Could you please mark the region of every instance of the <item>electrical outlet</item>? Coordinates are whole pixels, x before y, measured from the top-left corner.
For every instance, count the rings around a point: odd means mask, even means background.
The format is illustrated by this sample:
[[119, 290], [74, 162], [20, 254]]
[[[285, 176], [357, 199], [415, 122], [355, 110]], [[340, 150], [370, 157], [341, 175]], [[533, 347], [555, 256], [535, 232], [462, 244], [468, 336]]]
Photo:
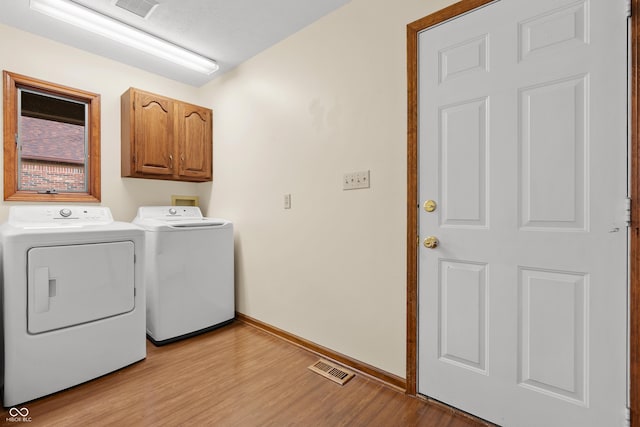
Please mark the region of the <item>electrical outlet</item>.
[[291, 194], [285, 194], [284, 197], [284, 209], [291, 209]]
[[343, 177], [343, 190], [362, 189], [366, 188], [370, 188], [370, 170], [364, 171], [345, 173]]

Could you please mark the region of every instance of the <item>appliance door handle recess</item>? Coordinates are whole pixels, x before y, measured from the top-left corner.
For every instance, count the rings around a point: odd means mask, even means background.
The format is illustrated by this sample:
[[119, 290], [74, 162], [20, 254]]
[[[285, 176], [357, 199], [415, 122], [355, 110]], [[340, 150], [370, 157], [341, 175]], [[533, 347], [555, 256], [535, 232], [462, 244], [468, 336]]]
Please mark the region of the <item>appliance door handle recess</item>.
[[41, 313], [49, 311], [49, 300], [50, 296], [49, 289], [49, 271], [48, 267], [40, 267], [34, 270], [34, 311], [37, 313]]

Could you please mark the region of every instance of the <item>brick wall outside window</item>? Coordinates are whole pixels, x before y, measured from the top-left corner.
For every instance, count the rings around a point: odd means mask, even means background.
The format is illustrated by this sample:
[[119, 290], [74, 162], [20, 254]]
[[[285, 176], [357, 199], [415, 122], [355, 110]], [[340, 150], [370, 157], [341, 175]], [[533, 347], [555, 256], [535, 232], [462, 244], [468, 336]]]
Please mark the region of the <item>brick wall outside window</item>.
[[23, 159], [21, 163], [21, 190], [45, 190], [54, 189], [60, 192], [85, 192], [85, 171], [82, 165]]

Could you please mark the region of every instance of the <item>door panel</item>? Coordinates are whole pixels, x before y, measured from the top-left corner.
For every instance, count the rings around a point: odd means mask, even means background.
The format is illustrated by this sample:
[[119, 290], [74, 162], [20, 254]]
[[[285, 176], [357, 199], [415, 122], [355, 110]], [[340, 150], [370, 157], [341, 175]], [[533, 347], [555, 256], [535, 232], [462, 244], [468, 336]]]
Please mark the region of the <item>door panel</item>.
[[439, 55], [440, 73], [440, 83], [456, 78], [468, 76], [473, 73], [488, 72], [488, 58], [487, 53], [488, 37], [486, 34], [473, 39], [464, 41], [456, 45], [442, 49]]
[[554, 395], [565, 396], [585, 405], [585, 389], [587, 344], [586, 305], [588, 276], [581, 273], [557, 272], [521, 268], [520, 273], [520, 304], [519, 383], [534, 390]]
[[547, 12], [523, 21], [518, 25], [519, 30], [518, 34], [520, 42], [519, 49], [519, 59], [523, 60], [530, 56], [551, 54], [555, 51], [561, 51], [583, 45], [588, 44], [588, 1], [579, 1], [571, 4], [552, 9]]
[[587, 75], [582, 75], [558, 81], [543, 83], [530, 88], [522, 89], [519, 94], [519, 104], [521, 113], [520, 158], [520, 192], [522, 196], [521, 211], [522, 227], [553, 227], [585, 230], [586, 207], [586, 180], [589, 175], [586, 154], [587, 132], [586, 101]]
[[[598, 0], [501, 0], [419, 34], [418, 93], [419, 195], [419, 229], [421, 237], [436, 236], [440, 244], [435, 248], [419, 247], [418, 392], [499, 424], [507, 426], [614, 426], [623, 424], [626, 402], [626, 280], [627, 236], [623, 213], [627, 182], [626, 107], [626, 20], [622, 1]], [[421, 204], [430, 199], [437, 202], [436, 210], [428, 213]]]
[[487, 271], [485, 264], [446, 260], [440, 260], [439, 271], [441, 272], [439, 289], [440, 301], [439, 335], [441, 339], [439, 343], [439, 356], [441, 360], [484, 373], [486, 371], [487, 331], [486, 315], [487, 309], [486, 277]]
[[131, 311], [134, 307], [135, 288], [134, 275], [134, 243], [129, 241], [119, 242], [30, 248], [28, 252], [28, 332], [34, 334], [71, 326]]
[[487, 112], [487, 98], [483, 98], [443, 107], [439, 111], [441, 130], [440, 146], [441, 158], [439, 167], [441, 172], [440, 183], [440, 190], [442, 206], [442, 224], [448, 226], [485, 227], [487, 202], [486, 184], [487, 160], [486, 152]]

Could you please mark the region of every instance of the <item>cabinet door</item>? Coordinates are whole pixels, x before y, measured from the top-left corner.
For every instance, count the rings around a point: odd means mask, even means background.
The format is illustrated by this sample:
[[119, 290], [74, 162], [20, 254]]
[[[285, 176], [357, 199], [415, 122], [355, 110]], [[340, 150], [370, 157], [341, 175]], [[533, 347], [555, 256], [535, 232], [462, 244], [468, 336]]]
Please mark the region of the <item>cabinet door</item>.
[[174, 127], [173, 118], [173, 102], [169, 99], [143, 92], [136, 92], [134, 105], [135, 113], [135, 164], [137, 173], [161, 175], [173, 175], [173, 156]]
[[180, 163], [179, 170], [180, 177], [195, 178], [203, 180], [210, 180], [212, 175], [212, 111], [205, 108], [189, 104], [179, 103], [177, 108], [178, 122], [180, 127], [179, 148]]

